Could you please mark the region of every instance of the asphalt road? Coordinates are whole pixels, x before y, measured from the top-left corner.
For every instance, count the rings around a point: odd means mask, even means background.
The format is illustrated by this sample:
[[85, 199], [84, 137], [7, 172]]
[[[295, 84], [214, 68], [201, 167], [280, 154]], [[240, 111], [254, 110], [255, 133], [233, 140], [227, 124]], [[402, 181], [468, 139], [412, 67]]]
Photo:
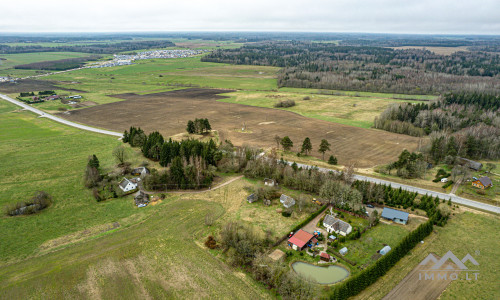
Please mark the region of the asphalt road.
[[[442, 199], [447, 200], [451, 199], [452, 203], [459, 204], [495, 213], [500, 214], [500, 207], [459, 197], [453, 194], [447, 194], [433, 191], [417, 187], [412, 186], [389, 181], [371, 177], [360, 175], [355, 174], [354, 178], [358, 180], [371, 182], [379, 184], [391, 185], [391, 187], [396, 188], [400, 188], [400, 187], [404, 190], [412, 192], [416, 192], [423, 195], [428, 195]], [[324, 168], [317, 168], [323, 172], [330, 172], [330, 171], [338, 173], [338, 171], [330, 169]], [[313, 166], [297, 163], [298, 167], [307, 168], [313, 167]]]
[[114, 136], [121, 138], [123, 136], [122, 133], [100, 129], [80, 124], [72, 122], [44, 112], [31, 106], [2, 94], [0, 94], [0, 98], [12, 103], [36, 114], [40, 115], [42, 117], [50, 119], [63, 124], [84, 130], [104, 134]]
[[[453, 203], [464, 205], [495, 213], [500, 214], [500, 207], [487, 204], [467, 199], [451, 194], [446, 194], [412, 186], [398, 183], [356, 174], [354, 178], [358, 180], [368, 181], [373, 183], [390, 185], [395, 188], [401, 188], [405, 190], [425, 195], [430, 195], [442, 199], [447, 200], [451, 199]], [[122, 137], [121, 133], [100, 129], [72, 122], [55, 116], [44, 112], [40, 110], [2, 94], [0, 94], [0, 98], [4, 98], [3, 99], [41, 116], [63, 124], [84, 130], [104, 134], [118, 137]], [[339, 172], [335, 170], [324, 168], [317, 168], [323, 172]], [[310, 168], [314, 166], [297, 163], [298, 166], [304, 168]], [[292, 162], [288, 163], [292, 165]]]

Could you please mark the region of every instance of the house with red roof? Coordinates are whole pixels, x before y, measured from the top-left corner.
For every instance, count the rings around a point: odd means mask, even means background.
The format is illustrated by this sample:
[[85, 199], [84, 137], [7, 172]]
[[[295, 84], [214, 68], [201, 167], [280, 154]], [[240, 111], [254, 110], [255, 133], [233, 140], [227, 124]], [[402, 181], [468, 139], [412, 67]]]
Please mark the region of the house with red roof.
[[302, 250], [309, 244], [315, 245], [318, 242], [314, 235], [305, 231], [301, 229], [295, 233], [288, 241], [289, 245], [295, 250], [301, 251]]

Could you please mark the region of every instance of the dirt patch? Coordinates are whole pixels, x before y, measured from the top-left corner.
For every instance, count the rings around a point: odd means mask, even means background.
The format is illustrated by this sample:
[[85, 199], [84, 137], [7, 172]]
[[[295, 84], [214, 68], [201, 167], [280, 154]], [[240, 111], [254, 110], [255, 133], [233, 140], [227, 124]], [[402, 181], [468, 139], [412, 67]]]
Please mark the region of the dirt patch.
[[[147, 132], [158, 131], [166, 136], [172, 136], [185, 131], [187, 121], [197, 118], [209, 118], [212, 128], [218, 130], [220, 140], [230, 139], [236, 146], [246, 144], [263, 148], [275, 147], [275, 135], [283, 136], [288, 135], [294, 143], [293, 151], [298, 152], [305, 137], [310, 137], [314, 150], [311, 155], [321, 158], [322, 154], [317, 151], [321, 139], [327, 139], [331, 144], [332, 152], [326, 152], [327, 157], [331, 154], [336, 155], [341, 165], [351, 161], [357, 161], [357, 167], [368, 167], [394, 161], [404, 148], [413, 151], [417, 148], [418, 138], [386, 132], [380, 130], [366, 129], [304, 117], [292, 112], [216, 101], [225, 97], [219, 94], [229, 92], [229, 90], [211, 89], [185, 89], [146, 95], [124, 94], [113, 96], [127, 100], [82, 109], [60, 116], [69, 120], [121, 132], [132, 126], [139, 126]], [[267, 126], [258, 126], [265, 122]], [[244, 126], [245, 132], [240, 131]]]
[[275, 261], [277, 261], [284, 257], [285, 255], [285, 254], [282, 250], [276, 249], [276, 250], [272, 252], [272, 253], [268, 256]]
[[[446, 288], [451, 281], [450, 274], [455, 273], [458, 268], [455, 264], [448, 260], [441, 269], [451, 269], [448, 271], [424, 271], [430, 269], [434, 262], [430, 262], [426, 265], [418, 265], [393, 289], [382, 299], [384, 300], [390, 300], [394, 299], [403, 300], [424, 299], [428, 300], [437, 299]], [[425, 274], [434, 275], [434, 280], [429, 279], [425, 280]], [[446, 279], [438, 279], [438, 274], [441, 276], [446, 275]], [[439, 261], [440, 257], [433, 254]]]

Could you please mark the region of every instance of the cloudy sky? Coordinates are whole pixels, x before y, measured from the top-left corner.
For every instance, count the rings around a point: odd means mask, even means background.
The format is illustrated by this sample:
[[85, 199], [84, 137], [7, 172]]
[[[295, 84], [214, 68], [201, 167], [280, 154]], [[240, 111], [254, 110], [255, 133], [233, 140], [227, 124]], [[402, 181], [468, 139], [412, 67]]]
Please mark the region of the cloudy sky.
[[0, 2], [0, 32], [59, 32], [162, 31], [306, 31], [351, 32], [408, 33], [481, 34], [500, 34], [500, 0], [312, 0], [255, 0], [249, 1], [227, 0], [140, 0], [136, 1], [120, 0], [10, 0]]

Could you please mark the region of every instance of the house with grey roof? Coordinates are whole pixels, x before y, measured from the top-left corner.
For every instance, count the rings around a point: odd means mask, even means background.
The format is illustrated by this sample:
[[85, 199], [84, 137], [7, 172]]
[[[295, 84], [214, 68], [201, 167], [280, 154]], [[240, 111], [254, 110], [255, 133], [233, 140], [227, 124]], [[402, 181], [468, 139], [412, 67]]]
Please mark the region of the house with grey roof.
[[482, 189], [485, 189], [493, 186], [492, 182], [490, 178], [486, 176], [484, 176], [472, 182], [472, 186]]
[[345, 236], [349, 234], [352, 230], [352, 226], [348, 223], [337, 218], [330, 214], [327, 214], [324, 219], [323, 221], [323, 225], [326, 229], [328, 233], [332, 233], [333, 232], [340, 235]]
[[385, 207], [382, 212], [381, 217], [388, 220], [392, 220], [392, 221], [397, 223], [406, 225], [408, 221], [409, 217], [409, 213]]
[[285, 208], [291, 208], [294, 204], [295, 206], [295, 200], [291, 197], [288, 196], [284, 194], [282, 194], [280, 198], [280, 202], [282, 203]]
[[150, 173], [149, 169], [145, 167], [139, 167], [132, 170], [131, 174], [135, 176], [140, 176], [142, 178]]
[[130, 180], [126, 178], [123, 178], [119, 185], [120, 189], [124, 192], [128, 192], [136, 189], [137, 187], [137, 183], [135, 183]]

